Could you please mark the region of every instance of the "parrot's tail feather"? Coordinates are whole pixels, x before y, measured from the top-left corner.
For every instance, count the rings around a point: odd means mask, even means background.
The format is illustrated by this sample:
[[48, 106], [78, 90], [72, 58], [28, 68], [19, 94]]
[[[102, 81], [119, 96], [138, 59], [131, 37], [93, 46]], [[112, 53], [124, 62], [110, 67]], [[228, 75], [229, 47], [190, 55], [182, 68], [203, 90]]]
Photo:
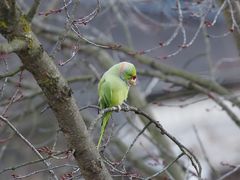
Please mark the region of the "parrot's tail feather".
[[97, 146], [97, 149], [99, 149], [103, 136], [107, 125], [111, 116], [112, 112], [108, 112], [108, 114], [107, 112], [103, 118], [101, 126], [101, 130], [100, 135]]

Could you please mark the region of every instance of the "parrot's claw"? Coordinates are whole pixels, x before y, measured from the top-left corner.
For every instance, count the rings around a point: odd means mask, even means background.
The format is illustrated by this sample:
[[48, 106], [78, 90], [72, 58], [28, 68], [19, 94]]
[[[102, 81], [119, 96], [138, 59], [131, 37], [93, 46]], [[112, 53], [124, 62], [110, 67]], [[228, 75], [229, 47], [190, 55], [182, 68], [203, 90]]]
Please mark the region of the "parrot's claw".
[[124, 109], [128, 111], [130, 109], [128, 104], [124, 102], [122, 104], [122, 109]]
[[122, 110], [120, 109], [122, 109], [120, 105], [117, 106], [118, 109], [117, 110], [118, 112]]

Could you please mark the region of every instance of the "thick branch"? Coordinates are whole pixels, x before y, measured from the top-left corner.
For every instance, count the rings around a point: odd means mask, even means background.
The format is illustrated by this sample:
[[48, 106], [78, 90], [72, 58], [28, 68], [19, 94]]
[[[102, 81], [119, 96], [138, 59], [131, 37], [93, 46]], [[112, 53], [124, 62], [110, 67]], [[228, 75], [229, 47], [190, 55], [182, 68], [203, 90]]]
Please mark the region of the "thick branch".
[[50, 106], [54, 112], [58, 120], [61, 129], [65, 135], [71, 147], [76, 150], [75, 157], [81, 169], [83, 176], [87, 179], [111, 179], [111, 178], [104, 165], [96, 148], [89, 135], [84, 122], [78, 110], [78, 108], [72, 94], [71, 90], [66, 82], [63, 78], [50, 57], [43, 50], [40, 46], [38, 41], [34, 38], [32, 43], [34, 47], [26, 51], [22, 51], [18, 54], [26, 68], [28, 70], [32, 73], [37, 82], [42, 89], [48, 100]]
[[0, 44], [0, 54], [7, 54], [19, 51], [27, 47], [27, 42], [23, 40], [17, 39], [16, 39], [12, 40], [12, 41], [8, 43], [4, 43]]
[[33, 48], [27, 51], [23, 51], [18, 54], [26, 68], [28, 70], [31, 72], [46, 96], [48, 100], [50, 106], [54, 112], [57, 118], [61, 129], [70, 143], [71, 148], [76, 149], [75, 157], [81, 169], [83, 176], [87, 179], [111, 179], [111, 178], [106, 169], [87, 131], [86, 126], [79, 112], [78, 113], [78, 108], [72, 94], [71, 90], [63, 78], [50, 57], [43, 51], [36, 39], [33, 40], [34, 45]]

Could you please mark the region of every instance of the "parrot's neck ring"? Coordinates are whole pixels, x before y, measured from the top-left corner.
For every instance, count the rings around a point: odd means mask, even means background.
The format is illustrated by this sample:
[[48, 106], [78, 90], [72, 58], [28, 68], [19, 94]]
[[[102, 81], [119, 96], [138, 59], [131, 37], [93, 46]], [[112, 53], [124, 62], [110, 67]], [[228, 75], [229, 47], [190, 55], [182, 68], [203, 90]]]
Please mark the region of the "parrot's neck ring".
[[130, 87], [131, 86], [128, 81], [126, 81], [123, 77], [123, 75], [120, 75], [121, 80], [125, 82], [128, 87]]

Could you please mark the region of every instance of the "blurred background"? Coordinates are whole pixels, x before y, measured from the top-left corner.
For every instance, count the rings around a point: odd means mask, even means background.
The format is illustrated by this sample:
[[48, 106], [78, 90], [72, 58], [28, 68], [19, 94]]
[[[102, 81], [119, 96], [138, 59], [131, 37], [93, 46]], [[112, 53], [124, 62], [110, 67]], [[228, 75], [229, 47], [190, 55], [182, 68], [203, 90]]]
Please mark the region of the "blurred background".
[[[129, 61], [137, 66], [138, 76], [137, 86], [131, 89], [127, 103], [145, 111], [162, 124], [165, 129], [189, 149], [199, 160], [203, 168], [202, 179], [226, 179], [237, 180], [240, 176], [240, 133], [239, 128], [224, 110], [209, 96], [190, 88], [186, 88], [173, 83], [183, 77], [165, 73], [162, 77], [151, 75], [152, 71], [160, 71], [154, 67], [122, 51], [114, 50], [109, 44], [121, 45], [131, 50], [128, 51], [141, 54], [156, 62], [191, 73], [202, 79], [218, 83], [227, 88], [231, 93], [231, 97], [220, 96], [220, 100], [239, 117], [240, 113], [238, 106], [234, 106], [228, 100], [232, 97], [238, 99], [239, 95], [240, 69], [240, 48], [239, 44], [240, 28], [240, 2], [230, 0], [189, 0], [185, 1], [149, 0], [103, 0], [99, 2], [95, 0], [68, 0], [64, 1], [51, 0], [40, 2], [40, 7], [32, 23], [32, 29], [45, 50], [52, 56], [54, 61], [63, 75], [68, 81], [80, 108], [90, 105], [97, 105], [98, 100], [97, 85], [100, 77], [111, 65], [123, 61]], [[50, 160], [54, 167], [59, 167], [54, 170], [61, 179], [82, 179], [81, 175], [73, 158], [67, 152], [67, 143], [58, 127], [57, 121], [47, 104], [44, 96], [30, 73], [26, 71], [18, 71], [22, 63], [15, 54], [0, 54], [0, 75], [17, 71], [14, 76], [0, 78], [0, 106], [1, 114], [8, 118], [25, 138], [27, 139], [46, 157], [52, 153], [61, 153]], [[143, 128], [146, 120], [132, 112], [113, 113], [112, 119], [107, 128], [103, 143], [102, 157], [109, 162], [119, 162], [124, 157], [120, 165], [116, 167], [119, 171], [110, 167], [114, 179], [143, 179], [161, 170], [180, 154], [178, 146], [162, 135], [158, 129], [152, 125], [133, 143], [134, 139]], [[37, 159], [31, 149], [24, 144], [4, 123], [0, 121], [0, 179], [11, 179], [15, 178], [30, 179], [45, 179], [49, 176], [42, 163], [33, 163], [29, 165], [23, 165]], [[183, 157], [162, 175], [152, 179], [197, 179], [190, 161], [187, 157]], [[87, 108], [81, 112], [88, 126], [98, 115], [97, 109]], [[25, 13], [32, 6], [33, 0], [17, 0], [18, 5]], [[100, 121], [92, 134], [94, 142], [98, 140], [100, 129]], [[224, 177], [225, 173], [237, 169], [230, 176]], [[0, 36], [0, 42], [6, 42], [4, 38]], [[15, 170], [7, 170], [15, 167], [21, 165]], [[134, 146], [126, 153], [131, 144]], [[166, 78], [174, 78], [172, 82]], [[74, 22], [74, 26], [69, 25]]]

